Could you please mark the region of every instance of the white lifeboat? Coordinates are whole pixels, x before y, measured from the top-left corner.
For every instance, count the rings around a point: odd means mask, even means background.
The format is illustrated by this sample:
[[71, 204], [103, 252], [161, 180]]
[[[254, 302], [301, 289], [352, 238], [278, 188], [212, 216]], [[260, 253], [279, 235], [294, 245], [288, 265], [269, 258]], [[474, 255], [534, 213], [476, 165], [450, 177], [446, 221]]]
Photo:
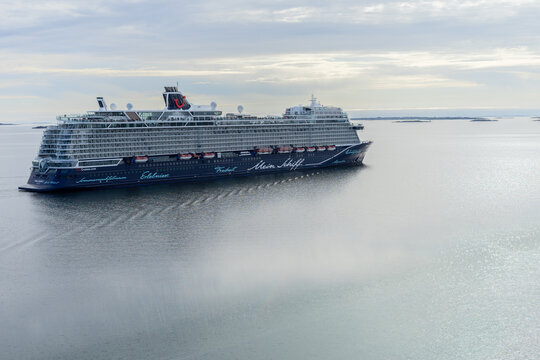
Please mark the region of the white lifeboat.
[[134, 160], [137, 163], [144, 163], [148, 161], [148, 157], [144, 156], [136, 156]]
[[303, 153], [305, 150], [305, 148], [301, 147], [297, 147], [295, 150], [295, 152], [299, 153]]
[[191, 153], [190, 155], [189, 153], [187, 154], [182, 154], [178, 157], [182, 160], [188, 160], [192, 158], [193, 157]]
[[215, 153], [211, 152], [207, 153], [203, 153], [203, 158], [206, 159], [211, 159], [215, 157]]
[[324, 146], [318, 146], [317, 149], [317, 151], [325, 151], [326, 149], [326, 147]]
[[307, 147], [307, 152], [312, 152], [316, 151], [316, 148], [314, 147]]
[[336, 150], [336, 146], [332, 145], [328, 146], [327, 145], [327, 150], [330, 151], [334, 151]]

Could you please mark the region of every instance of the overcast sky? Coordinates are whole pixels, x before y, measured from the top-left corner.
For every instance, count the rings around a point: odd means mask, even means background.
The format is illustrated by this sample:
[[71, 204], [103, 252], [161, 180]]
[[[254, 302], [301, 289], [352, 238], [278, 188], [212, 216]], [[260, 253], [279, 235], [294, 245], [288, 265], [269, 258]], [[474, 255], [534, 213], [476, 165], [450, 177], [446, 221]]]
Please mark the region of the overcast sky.
[[433, 109], [450, 114], [456, 109], [484, 109], [489, 114], [501, 109], [528, 109], [540, 107], [540, 1], [523, 0], [403, 1], [152, 1], [22, 1], [0, 0], [0, 122], [44, 121], [62, 113], [82, 112], [96, 108], [95, 96], [102, 96], [122, 108], [131, 101], [137, 110], [163, 108], [161, 96], [162, 86], [178, 83], [190, 101], [201, 105], [215, 100], [223, 111], [232, 111], [241, 103], [249, 114], [279, 114], [288, 106], [307, 102], [312, 92], [325, 104], [341, 106], [353, 115], [371, 114], [377, 109], [407, 115], [419, 109]]

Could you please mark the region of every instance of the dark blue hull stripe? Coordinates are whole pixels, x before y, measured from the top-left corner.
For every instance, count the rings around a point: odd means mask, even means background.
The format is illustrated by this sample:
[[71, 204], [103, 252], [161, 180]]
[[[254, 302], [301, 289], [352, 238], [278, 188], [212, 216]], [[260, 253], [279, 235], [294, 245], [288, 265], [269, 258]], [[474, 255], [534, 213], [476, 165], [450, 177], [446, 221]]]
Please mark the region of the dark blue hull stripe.
[[256, 156], [238, 156], [209, 159], [175, 160], [157, 161], [151, 158], [147, 163], [121, 164], [117, 166], [80, 169], [49, 170], [43, 173], [34, 168], [27, 184], [18, 188], [22, 190], [44, 192], [95, 188], [133, 186], [186, 181], [190, 182], [271, 173], [310, 169], [333, 166], [361, 164], [370, 142], [344, 147], [339, 147], [334, 151], [330, 151], [264, 155]]

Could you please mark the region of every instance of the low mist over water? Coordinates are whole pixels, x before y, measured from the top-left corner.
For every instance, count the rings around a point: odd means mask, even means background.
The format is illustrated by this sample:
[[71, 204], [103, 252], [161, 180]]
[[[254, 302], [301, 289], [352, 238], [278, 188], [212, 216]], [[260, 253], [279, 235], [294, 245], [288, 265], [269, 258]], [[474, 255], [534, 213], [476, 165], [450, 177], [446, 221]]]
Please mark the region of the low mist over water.
[[42, 131], [25, 126], [0, 126], [0, 358], [13, 359], [419, 359], [533, 359], [540, 353], [538, 334], [540, 291], [540, 123], [528, 118], [504, 118], [497, 122], [437, 121], [423, 123], [364, 122], [363, 140], [374, 140], [362, 167], [329, 169], [192, 184], [178, 184], [54, 194], [19, 193], [17, 186], [26, 182], [33, 157], [37, 153]]

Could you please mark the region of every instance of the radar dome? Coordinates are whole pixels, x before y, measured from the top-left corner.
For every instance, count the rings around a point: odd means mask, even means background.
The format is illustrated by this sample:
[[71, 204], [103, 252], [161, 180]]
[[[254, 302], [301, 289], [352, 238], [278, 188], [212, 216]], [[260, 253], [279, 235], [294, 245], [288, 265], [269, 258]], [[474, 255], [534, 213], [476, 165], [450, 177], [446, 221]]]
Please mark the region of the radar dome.
[[131, 103], [127, 103], [126, 106], [127, 109], [130, 110], [134, 107], [133, 106]]
[[217, 106], [216, 102], [212, 101], [210, 105], [212, 110], [215, 110]]
[[242, 105], [239, 105], [237, 108], [238, 112], [241, 113], [242, 113], [243, 109], [244, 109]]
[[110, 105], [110, 109], [112, 110], [116, 110], [117, 107], [115, 103], [111, 103]]

